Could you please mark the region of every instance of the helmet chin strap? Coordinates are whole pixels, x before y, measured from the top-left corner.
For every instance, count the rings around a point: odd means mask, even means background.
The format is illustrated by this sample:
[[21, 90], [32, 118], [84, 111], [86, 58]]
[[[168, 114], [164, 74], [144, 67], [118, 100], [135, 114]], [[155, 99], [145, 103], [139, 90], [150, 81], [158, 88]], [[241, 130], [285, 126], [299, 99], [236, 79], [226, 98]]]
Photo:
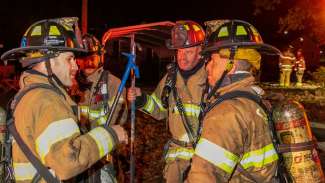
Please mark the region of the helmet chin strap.
[[222, 83], [223, 83], [224, 80], [226, 75], [230, 72], [233, 67], [235, 53], [236, 53], [237, 46], [234, 46], [230, 48], [230, 51], [229, 62], [228, 62], [224, 71], [222, 74], [221, 78], [218, 80], [217, 80], [215, 84], [208, 94], [207, 96], [207, 100], [209, 100], [212, 96], [216, 96], [216, 91], [220, 88]]
[[[47, 71], [48, 75], [48, 79], [49, 83], [55, 87], [57, 87], [58, 84], [62, 89], [66, 90], [66, 88], [56, 75], [54, 74], [51, 67], [50, 60], [46, 61], [45, 60], [45, 64]], [[57, 84], [57, 85], [55, 84], [56, 82]]]

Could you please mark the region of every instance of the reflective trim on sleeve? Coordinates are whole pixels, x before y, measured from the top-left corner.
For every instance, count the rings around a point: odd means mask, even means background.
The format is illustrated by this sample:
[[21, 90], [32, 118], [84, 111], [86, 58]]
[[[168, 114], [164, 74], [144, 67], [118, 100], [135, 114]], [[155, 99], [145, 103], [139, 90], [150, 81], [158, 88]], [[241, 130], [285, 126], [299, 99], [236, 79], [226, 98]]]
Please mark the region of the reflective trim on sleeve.
[[104, 108], [102, 108], [98, 110], [92, 109], [89, 110], [89, 118], [90, 120], [94, 120], [100, 117], [105, 115], [105, 113]]
[[245, 153], [240, 162], [244, 169], [246, 169], [252, 167], [262, 167], [277, 160], [278, 158], [278, 156], [274, 148], [273, 144], [269, 144], [269, 145], [263, 147], [263, 148]]
[[75, 121], [71, 118], [66, 118], [68, 119], [65, 119], [53, 122], [47, 126], [47, 128], [37, 137], [36, 142], [36, 151], [39, 155], [41, 159], [42, 162], [45, 163], [45, 157], [48, 153], [49, 152], [52, 145], [66, 138], [68, 138], [72, 136], [72, 135], [76, 133], [80, 133], [79, 128]]
[[[113, 97], [108, 101], [108, 105], [111, 107], [112, 106], [115, 99], [115, 97]], [[117, 103], [119, 104], [123, 104], [125, 101], [123, 97], [124, 96], [120, 96], [120, 97]]]
[[163, 106], [161, 101], [155, 94], [154, 92], [151, 96], [154, 101], [158, 106], [161, 111], [166, 111], [166, 110]]
[[202, 138], [199, 141], [195, 150], [195, 154], [200, 157], [208, 161], [229, 174], [231, 174], [233, 171], [235, 167], [238, 162], [239, 157], [223, 148], [222, 147], [215, 144], [206, 139]]
[[80, 115], [83, 116], [88, 116], [89, 108], [89, 106], [79, 106], [80, 111]]
[[101, 158], [103, 157], [113, 149], [113, 139], [107, 130], [102, 127], [97, 127], [95, 128], [89, 132], [88, 133], [96, 143], [97, 146], [99, 151], [99, 157]]
[[104, 125], [105, 124], [108, 117], [107, 116], [106, 114], [105, 116], [103, 116], [97, 119], [96, 122], [97, 125]]
[[31, 181], [35, 175], [36, 175], [37, 171], [31, 163], [15, 163], [14, 161], [13, 165], [15, 180], [18, 181], [26, 181], [30, 180]]
[[190, 160], [192, 157], [194, 153], [194, 151], [195, 150], [186, 148], [180, 147], [176, 148], [170, 148], [166, 154], [165, 159], [166, 162], [175, 161], [173, 160], [180, 158], [178, 159]]
[[154, 108], [154, 102], [151, 96], [147, 95], [147, 97], [146, 95], [147, 101], [143, 108], [143, 110], [144, 110], [150, 114], [153, 112]]
[[[194, 104], [183, 104], [185, 112], [186, 117], [187, 116], [198, 117], [200, 113], [200, 107]], [[177, 106], [175, 106], [174, 109], [175, 113], [178, 114], [179, 114], [179, 112]]]

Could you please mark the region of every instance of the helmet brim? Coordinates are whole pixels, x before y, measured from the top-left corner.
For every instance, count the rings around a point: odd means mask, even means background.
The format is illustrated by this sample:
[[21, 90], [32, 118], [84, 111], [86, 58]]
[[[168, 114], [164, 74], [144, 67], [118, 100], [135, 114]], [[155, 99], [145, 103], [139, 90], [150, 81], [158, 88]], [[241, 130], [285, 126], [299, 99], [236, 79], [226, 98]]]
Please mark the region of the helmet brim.
[[74, 48], [60, 47], [42, 46], [28, 46], [30, 47], [16, 48], [12, 49], [6, 52], [1, 55], [1, 60], [16, 60], [22, 57], [26, 56], [27, 53], [32, 51], [41, 50], [49, 50], [65, 52], [70, 52], [70, 51], [78, 55], [82, 55], [87, 53], [87, 50], [86, 50], [82, 48]]
[[193, 47], [203, 44], [201, 43], [199, 43], [190, 45], [186, 45], [174, 46], [172, 43], [171, 39], [167, 39], [169, 40], [166, 40], [166, 47], [169, 49], [174, 50]]
[[271, 45], [263, 43], [246, 42], [242, 42], [238, 43], [238, 42], [236, 43], [230, 43], [222, 44], [222, 46], [214, 45], [209, 47], [209, 46], [202, 50], [201, 55], [206, 55], [215, 52], [219, 51], [221, 49], [233, 47], [242, 48], [242, 47], [246, 48], [250, 48], [255, 49], [261, 53], [269, 55], [281, 55], [281, 51], [275, 47]]

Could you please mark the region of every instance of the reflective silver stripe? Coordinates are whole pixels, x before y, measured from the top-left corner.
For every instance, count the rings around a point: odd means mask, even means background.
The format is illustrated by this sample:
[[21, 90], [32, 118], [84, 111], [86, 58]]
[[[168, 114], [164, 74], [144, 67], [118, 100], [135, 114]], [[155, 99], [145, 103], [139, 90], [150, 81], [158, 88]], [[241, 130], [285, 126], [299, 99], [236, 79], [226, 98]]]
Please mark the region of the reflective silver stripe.
[[16, 163], [14, 162], [13, 164], [14, 174], [16, 181], [20, 181], [29, 180], [33, 179], [33, 178], [37, 172], [37, 171], [31, 163]]
[[[194, 104], [183, 104], [185, 112], [185, 115], [188, 116], [198, 117], [200, 113], [200, 107]], [[177, 106], [175, 106], [174, 109], [175, 113], [178, 114], [179, 114], [179, 112]]]
[[76, 133], [80, 133], [79, 128], [75, 121], [71, 118], [66, 118], [68, 119], [65, 119], [53, 122], [47, 126], [47, 128], [37, 137], [36, 142], [36, 151], [39, 155], [41, 159], [42, 162], [45, 163], [45, 157], [48, 153], [49, 152], [52, 145], [66, 138], [68, 138], [72, 136], [72, 135]]
[[[108, 102], [108, 105], [111, 107], [115, 99], [115, 97], [111, 98]], [[124, 103], [124, 99], [121, 95], [118, 101], [119, 105], [120, 104]]]
[[167, 162], [168, 161], [172, 161], [176, 159], [177, 158], [188, 160], [190, 160], [192, 157], [194, 153], [194, 150], [193, 149], [189, 149], [180, 147], [178, 148], [173, 148], [169, 149], [167, 153], [165, 158]]
[[103, 157], [113, 149], [113, 140], [111, 136], [107, 130], [102, 127], [98, 127], [96, 128], [95, 128], [88, 133], [95, 141], [99, 151], [99, 157], [101, 158]]
[[262, 167], [277, 160], [278, 158], [278, 156], [274, 148], [273, 144], [268, 144], [270, 145], [265, 146], [262, 148], [252, 151], [245, 153], [241, 161], [240, 162], [245, 169], [246, 169], [253, 166], [256, 167]]
[[154, 92], [151, 96], [152, 98], [158, 106], [161, 111], [166, 111], [166, 110], [163, 106], [161, 101], [155, 94]]
[[105, 124], [108, 117], [107, 118], [107, 114], [106, 116], [103, 116], [99, 118], [98, 119], [96, 122], [97, 125], [104, 125]]
[[230, 174], [233, 172], [234, 168], [238, 162], [238, 156], [215, 144], [206, 139], [202, 138], [199, 141], [197, 146], [195, 150], [195, 154], [208, 161], [226, 172]]
[[89, 112], [89, 119], [92, 120], [93, 120], [100, 117], [105, 115], [105, 113], [104, 108], [102, 108], [98, 110], [90, 109]]
[[81, 113], [83, 113], [87, 114], [89, 111], [89, 106], [79, 106]]

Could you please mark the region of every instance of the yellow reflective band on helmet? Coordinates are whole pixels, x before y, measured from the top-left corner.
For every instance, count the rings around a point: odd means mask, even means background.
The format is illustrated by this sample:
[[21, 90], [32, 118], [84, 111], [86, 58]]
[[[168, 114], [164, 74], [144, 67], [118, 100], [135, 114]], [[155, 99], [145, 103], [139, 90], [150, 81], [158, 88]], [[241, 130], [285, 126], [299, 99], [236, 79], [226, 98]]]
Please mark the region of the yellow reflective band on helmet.
[[194, 154], [194, 150], [192, 149], [185, 148], [181, 147], [176, 147], [178, 148], [170, 148], [166, 154], [165, 159], [166, 162], [174, 161], [175, 159], [179, 159], [190, 160]]
[[144, 110], [150, 114], [153, 112], [154, 108], [154, 102], [152, 98], [152, 96], [151, 98], [148, 94], [147, 97], [146, 95], [147, 101], [143, 108], [143, 110]]
[[244, 154], [240, 163], [243, 167], [245, 169], [252, 167], [257, 167], [259, 168], [264, 166], [277, 160], [278, 158], [278, 156], [274, 148], [273, 144], [270, 144], [260, 149], [249, 152]]
[[236, 35], [239, 36], [243, 35], [247, 35], [247, 31], [245, 30], [244, 26], [239, 25], [239, 26], [236, 27]]
[[37, 171], [31, 163], [15, 163], [14, 161], [13, 166], [14, 174], [16, 182], [17, 181], [31, 181], [35, 175], [36, 175]]
[[42, 27], [40, 26], [35, 26], [32, 31], [31, 36], [38, 36], [42, 35]]
[[54, 36], [61, 35], [60, 31], [59, 31], [57, 26], [50, 26], [49, 34], [50, 36]]
[[196, 31], [200, 31], [201, 30], [199, 26], [195, 25], [192, 25], [192, 26], [195, 32]]
[[89, 132], [88, 133], [96, 143], [97, 146], [99, 151], [99, 157], [101, 158], [103, 157], [113, 149], [113, 140], [111, 136], [107, 130], [102, 127], [97, 127], [95, 128]]
[[186, 30], [190, 30], [189, 26], [185, 24], [184, 27]]
[[[200, 107], [196, 105], [192, 104], [183, 104], [185, 112], [186, 117], [187, 116], [198, 117], [200, 113]], [[175, 113], [178, 114], [179, 114], [179, 112], [177, 106], [175, 106], [174, 109]]]
[[222, 27], [219, 32], [218, 35], [218, 37], [225, 37], [229, 36], [228, 28], [226, 27]]
[[200, 138], [200, 139], [195, 150], [195, 154], [200, 157], [206, 160], [214, 165], [219, 168], [230, 174], [232, 173], [235, 167], [238, 162], [239, 157], [223, 148], [222, 147], [215, 144], [206, 139], [202, 138]]
[[65, 119], [53, 122], [47, 126], [47, 128], [37, 137], [36, 142], [36, 151], [39, 155], [41, 159], [42, 162], [45, 163], [45, 157], [48, 153], [49, 152], [52, 145], [66, 138], [68, 138], [77, 133], [80, 133], [79, 128], [75, 121], [71, 118], [67, 118], [69, 119]]
[[151, 96], [154, 101], [158, 106], [161, 111], [166, 111], [166, 110], [163, 106], [161, 101], [155, 94], [154, 92]]

